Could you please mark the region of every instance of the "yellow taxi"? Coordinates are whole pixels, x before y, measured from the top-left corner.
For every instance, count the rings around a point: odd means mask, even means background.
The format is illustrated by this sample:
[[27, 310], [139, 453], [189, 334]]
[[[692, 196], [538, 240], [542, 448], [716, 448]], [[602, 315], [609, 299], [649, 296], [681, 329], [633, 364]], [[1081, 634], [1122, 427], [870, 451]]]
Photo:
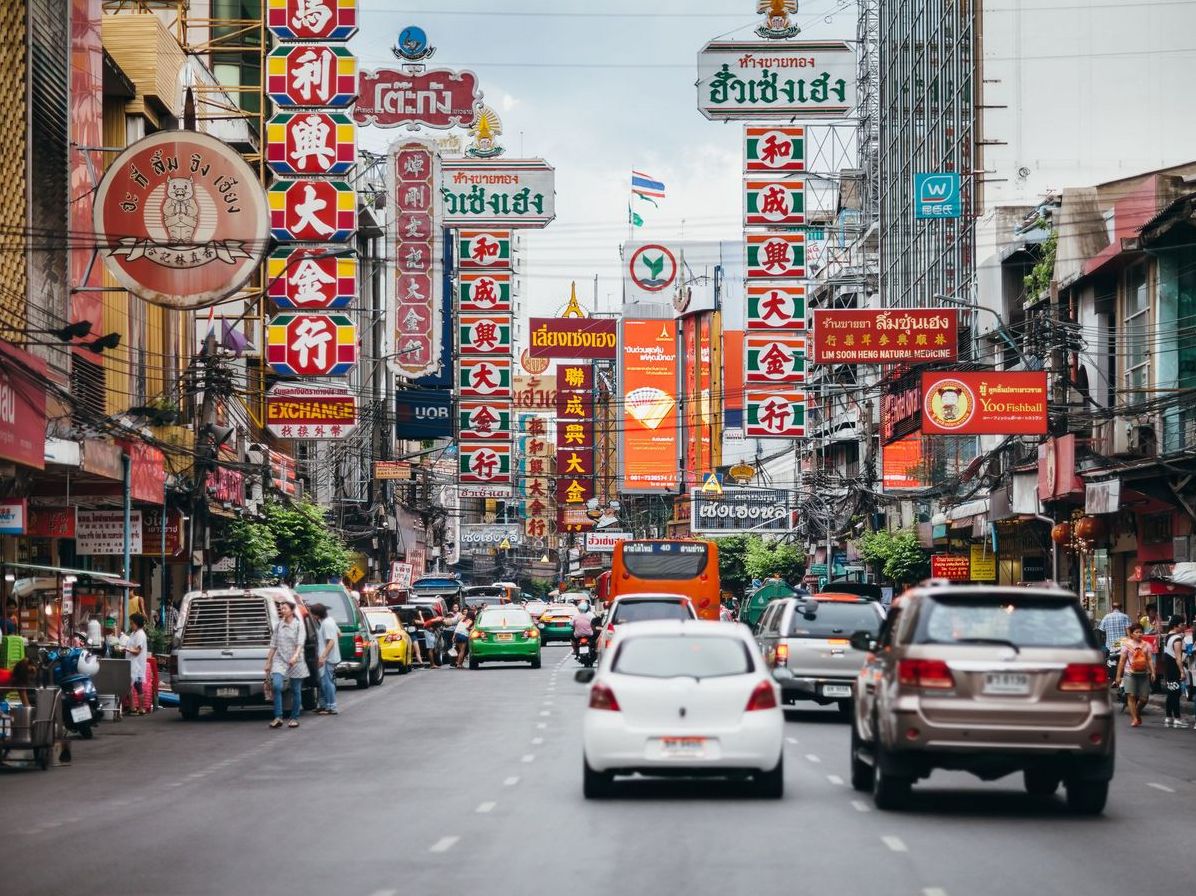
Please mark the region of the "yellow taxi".
[[363, 611], [370, 633], [379, 643], [381, 658], [384, 667], [396, 668], [400, 675], [408, 673], [412, 667], [413, 648], [410, 636], [404, 629], [395, 613], [386, 607], [364, 607]]

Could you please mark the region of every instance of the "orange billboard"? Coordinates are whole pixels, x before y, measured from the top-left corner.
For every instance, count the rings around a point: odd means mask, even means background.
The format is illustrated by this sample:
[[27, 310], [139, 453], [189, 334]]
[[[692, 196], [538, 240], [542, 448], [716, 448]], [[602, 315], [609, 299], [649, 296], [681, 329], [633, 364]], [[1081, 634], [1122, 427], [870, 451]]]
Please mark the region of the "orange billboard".
[[674, 320], [623, 320], [623, 348], [621, 361], [622, 419], [620, 427], [622, 438], [620, 454], [623, 492], [676, 492], [678, 486], [678, 436], [679, 424], [677, 404], [677, 327]]

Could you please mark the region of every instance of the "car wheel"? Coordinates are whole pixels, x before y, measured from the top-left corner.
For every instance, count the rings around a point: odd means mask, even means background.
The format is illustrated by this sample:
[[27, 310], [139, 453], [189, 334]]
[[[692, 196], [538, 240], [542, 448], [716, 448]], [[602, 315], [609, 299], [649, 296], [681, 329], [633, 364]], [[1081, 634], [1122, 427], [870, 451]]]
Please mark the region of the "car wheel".
[[412, 667], [409, 662], [403, 662], [398, 665], [397, 669], [398, 675], [406, 675], [411, 671]]
[[540, 655], [535, 657], [535, 658], [531, 660], [531, 669], [540, 669], [542, 664]]
[[382, 663], [380, 661], [376, 667], [376, 671], [371, 682], [374, 685], [379, 685], [383, 684], [385, 677], [385, 669]]
[[851, 770], [851, 784], [854, 790], [861, 792], [870, 792], [873, 787], [873, 778], [874, 770], [872, 766], [862, 760], [859, 755], [863, 747], [863, 743], [859, 736], [853, 720], [851, 734], [850, 760]]
[[198, 718], [200, 710], [200, 705], [198, 700], [192, 695], [180, 695], [179, 700], [179, 709], [182, 719], [192, 721]]
[[610, 796], [614, 776], [610, 773], [598, 772], [592, 769], [583, 758], [583, 794], [586, 799], [602, 799]]
[[853, 703], [851, 699], [842, 699], [837, 702], [837, 709], [840, 720], [847, 720], [852, 717]]
[[1053, 796], [1057, 790], [1060, 782], [1059, 776], [1052, 772], [1040, 769], [1028, 769], [1023, 772], [1025, 790], [1032, 796], [1043, 797]]
[[1100, 815], [1107, 804], [1109, 781], [1075, 780], [1066, 782], [1066, 794], [1067, 804], [1070, 810], [1078, 814], [1087, 815]]
[[480, 663], [475, 657], [471, 655], [468, 661], [469, 667], [472, 670], [476, 670], [480, 667]]
[[913, 782], [911, 777], [892, 774], [884, 770], [883, 751], [878, 743], [875, 752], [875, 764], [873, 768], [873, 800], [878, 809], [896, 811], [903, 809], [908, 802]]
[[779, 799], [783, 797], [784, 790], [783, 755], [774, 768], [768, 771], [758, 772], [753, 775], [752, 788], [756, 795], [765, 799]]
[[355, 678], [355, 683], [358, 689], [369, 689], [371, 682], [371, 675], [368, 668]]

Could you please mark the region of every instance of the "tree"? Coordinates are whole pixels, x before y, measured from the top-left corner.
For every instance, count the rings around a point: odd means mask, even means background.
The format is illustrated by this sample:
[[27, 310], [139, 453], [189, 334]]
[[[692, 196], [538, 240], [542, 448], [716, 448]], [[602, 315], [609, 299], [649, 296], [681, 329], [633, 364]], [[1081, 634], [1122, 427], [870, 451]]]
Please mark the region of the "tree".
[[882, 531], [866, 533], [857, 540], [856, 549], [861, 558], [872, 567], [874, 573], [887, 579], [898, 585], [914, 583], [929, 576], [929, 558], [919, 542], [916, 532], [911, 529], [896, 532]]
[[266, 524], [273, 535], [277, 546], [276, 562], [287, 565], [293, 578], [304, 576], [323, 578], [341, 576], [347, 571], [352, 561], [351, 553], [341, 538], [329, 528], [326, 510], [307, 499], [287, 504], [269, 500], [263, 507]]
[[236, 519], [229, 525], [226, 541], [228, 553], [238, 561], [241, 572], [241, 582], [262, 578], [273, 563], [278, 553], [278, 546], [272, 531], [265, 522], [248, 519]]
[[764, 579], [773, 574], [779, 575], [786, 583], [795, 584], [800, 582], [805, 573], [807, 557], [803, 548], [799, 545], [776, 541], [766, 541], [759, 536], [752, 536], [748, 544], [746, 566], [748, 573], [754, 578]]
[[721, 588], [734, 594], [743, 594], [748, 590], [752, 577], [746, 568], [748, 546], [751, 536], [745, 535], [736, 535], [717, 539], [719, 554], [719, 572]]

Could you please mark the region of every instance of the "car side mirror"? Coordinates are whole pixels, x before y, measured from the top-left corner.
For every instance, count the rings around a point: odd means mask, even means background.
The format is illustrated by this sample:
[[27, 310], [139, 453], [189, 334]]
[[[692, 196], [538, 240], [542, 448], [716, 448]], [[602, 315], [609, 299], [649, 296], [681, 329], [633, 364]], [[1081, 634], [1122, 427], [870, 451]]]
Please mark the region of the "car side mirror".
[[582, 684], [590, 684], [594, 679], [596, 674], [596, 670], [592, 668], [583, 668], [576, 671], [574, 677], [575, 681]]
[[876, 639], [871, 632], [865, 630], [854, 632], [849, 641], [851, 647], [856, 650], [866, 652], [870, 652], [874, 651], [877, 645]]

